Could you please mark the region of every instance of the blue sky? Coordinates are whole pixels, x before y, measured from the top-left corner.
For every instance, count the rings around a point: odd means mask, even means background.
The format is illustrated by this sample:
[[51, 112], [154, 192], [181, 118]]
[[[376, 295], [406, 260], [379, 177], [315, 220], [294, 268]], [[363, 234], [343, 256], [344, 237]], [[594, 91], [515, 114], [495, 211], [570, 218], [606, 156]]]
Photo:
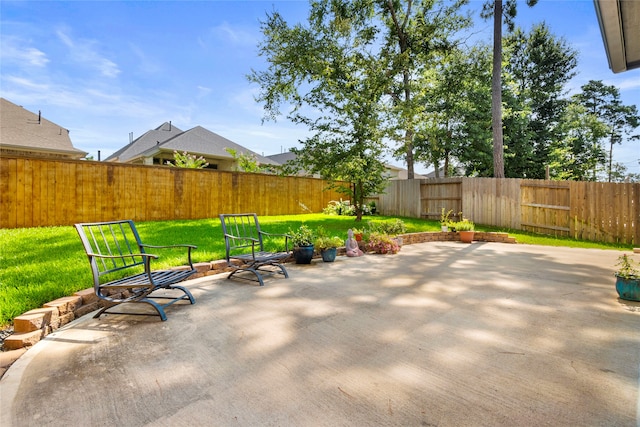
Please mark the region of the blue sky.
[[[36, 113], [40, 110], [44, 117], [68, 129], [74, 146], [90, 153], [96, 158], [99, 149], [103, 159], [128, 142], [131, 131], [134, 138], [168, 120], [183, 131], [200, 125], [258, 153], [268, 155], [286, 151], [306, 135], [306, 130], [285, 121], [261, 123], [262, 109], [253, 99], [258, 89], [244, 78], [253, 69], [265, 69], [265, 61], [257, 55], [257, 45], [261, 38], [259, 21], [264, 18], [267, 11], [278, 10], [290, 23], [305, 20], [308, 9], [308, 1], [1, 1], [0, 5], [0, 90], [1, 96]], [[578, 72], [568, 88], [573, 91], [590, 80], [601, 80], [620, 89], [624, 103], [640, 106], [640, 69], [615, 75], [609, 70], [592, 0], [541, 0], [534, 8], [528, 8], [521, 0], [516, 23], [528, 31], [534, 23], [545, 21], [555, 36], [562, 37], [580, 54]], [[627, 143], [614, 148], [614, 157], [634, 172], [639, 173], [640, 143]], [[492, 24], [478, 18], [483, 1], [472, 0], [470, 7], [475, 10], [477, 37], [491, 42]]]

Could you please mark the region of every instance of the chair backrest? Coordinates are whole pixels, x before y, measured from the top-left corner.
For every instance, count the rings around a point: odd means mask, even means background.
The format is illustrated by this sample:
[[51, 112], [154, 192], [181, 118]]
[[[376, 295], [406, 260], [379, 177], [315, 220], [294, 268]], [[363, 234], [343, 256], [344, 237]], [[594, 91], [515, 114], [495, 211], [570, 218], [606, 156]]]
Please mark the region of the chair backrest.
[[[75, 226], [87, 254], [94, 274], [94, 278], [128, 268], [144, 264], [142, 257], [133, 257], [132, 254], [145, 253], [138, 233], [133, 222], [129, 220], [119, 220], [121, 221], [90, 223], [80, 223]], [[114, 256], [117, 258], [97, 258], [92, 255], [103, 255]]]
[[[222, 226], [222, 230], [225, 237], [226, 255], [228, 260], [230, 255], [243, 252], [247, 252], [254, 244], [253, 238], [259, 242], [254, 246], [254, 250], [263, 251], [263, 242], [257, 215], [254, 213], [247, 214], [220, 214], [219, 216]], [[232, 236], [232, 238], [227, 237]]]

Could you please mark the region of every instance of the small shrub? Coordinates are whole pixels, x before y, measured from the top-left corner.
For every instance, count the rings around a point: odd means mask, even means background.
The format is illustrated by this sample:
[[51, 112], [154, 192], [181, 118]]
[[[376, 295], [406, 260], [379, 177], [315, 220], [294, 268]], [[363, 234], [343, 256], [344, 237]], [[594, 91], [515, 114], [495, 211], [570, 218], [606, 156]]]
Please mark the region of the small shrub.
[[289, 229], [288, 235], [289, 235], [292, 241], [294, 246], [298, 247], [303, 246], [309, 246], [313, 244], [314, 240], [314, 234], [310, 227], [303, 224], [296, 230]]
[[450, 226], [456, 230], [457, 232], [462, 231], [474, 231], [475, 227], [474, 223], [471, 221], [467, 219], [463, 219], [463, 220], [457, 222], [453, 222]]
[[400, 219], [396, 219], [392, 222], [383, 222], [375, 224], [371, 224], [370, 229], [371, 232], [376, 232], [382, 234], [387, 234], [393, 236], [406, 233], [406, 226], [404, 222]]
[[166, 161], [167, 165], [180, 168], [199, 169], [206, 168], [209, 164], [202, 156], [198, 157], [187, 152], [180, 153], [174, 150], [174, 162]]
[[628, 254], [624, 254], [618, 257], [618, 261], [616, 264], [619, 268], [615, 273], [615, 277], [620, 277], [626, 279], [640, 279], [640, 272], [638, 269], [639, 264], [635, 262], [630, 258]]
[[342, 199], [339, 201], [330, 201], [327, 207], [323, 208], [323, 213], [329, 215], [334, 215], [355, 216], [355, 207], [350, 204], [350, 201], [343, 201]]
[[399, 252], [400, 248], [399, 242], [395, 239], [386, 234], [378, 232], [372, 232], [369, 236], [366, 246], [367, 251], [368, 251], [380, 254], [395, 254]]

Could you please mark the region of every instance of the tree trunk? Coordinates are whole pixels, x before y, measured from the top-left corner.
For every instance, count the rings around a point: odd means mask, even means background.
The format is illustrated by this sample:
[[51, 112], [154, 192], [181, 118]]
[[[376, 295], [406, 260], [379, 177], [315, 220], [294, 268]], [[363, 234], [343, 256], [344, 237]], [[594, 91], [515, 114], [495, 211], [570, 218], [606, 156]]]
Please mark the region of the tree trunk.
[[494, 30], [493, 53], [492, 88], [492, 120], [493, 142], [493, 159], [494, 177], [499, 178], [504, 178], [503, 132], [502, 125], [502, 116], [501, 78], [502, 44], [502, 0], [494, 0]]
[[364, 198], [362, 192], [362, 182], [360, 181], [355, 182], [353, 185], [354, 201], [356, 217], [355, 221], [359, 223], [362, 219], [363, 214], [362, 209]]
[[[413, 118], [409, 119], [405, 118], [410, 121], [405, 123], [406, 130], [405, 131], [405, 145], [407, 169], [407, 179], [411, 180], [414, 179], [414, 154], [413, 139], [414, 135], [413, 124]], [[403, 77], [405, 105], [409, 105], [411, 102], [411, 95], [410, 78], [409, 73], [405, 70]], [[401, 44], [401, 51], [404, 52], [407, 48], [405, 42]]]
[[405, 135], [406, 147], [406, 152], [407, 174], [407, 179], [414, 179], [414, 158], [413, 141], [412, 143], [413, 137], [413, 132], [407, 130]]
[[612, 154], [614, 142], [613, 137], [613, 135], [612, 134], [610, 141], [609, 159], [608, 166], [608, 182], [611, 182], [612, 176]]

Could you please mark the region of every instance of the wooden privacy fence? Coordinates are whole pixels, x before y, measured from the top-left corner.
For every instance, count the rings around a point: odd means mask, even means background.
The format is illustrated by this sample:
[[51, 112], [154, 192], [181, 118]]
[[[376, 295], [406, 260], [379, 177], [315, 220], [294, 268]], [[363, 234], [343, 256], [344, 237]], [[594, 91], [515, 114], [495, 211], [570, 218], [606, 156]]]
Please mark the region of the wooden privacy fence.
[[212, 218], [221, 213], [255, 212], [259, 215], [277, 215], [320, 212], [332, 200], [339, 200], [340, 193], [327, 189], [327, 182], [319, 179], [209, 170], [182, 169], [158, 166], [141, 166], [89, 161], [55, 160], [15, 157], [0, 157], [0, 228], [6, 228], [69, 225], [79, 222], [109, 221], [119, 219], [130, 219], [138, 221]]
[[453, 213], [462, 212], [464, 216], [480, 224], [561, 236], [567, 236], [586, 240], [640, 245], [640, 183], [612, 183], [486, 178], [442, 178], [421, 180], [399, 180], [390, 182], [386, 192], [377, 197], [377, 208], [382, 214], [439, 219], [442, 208]]

